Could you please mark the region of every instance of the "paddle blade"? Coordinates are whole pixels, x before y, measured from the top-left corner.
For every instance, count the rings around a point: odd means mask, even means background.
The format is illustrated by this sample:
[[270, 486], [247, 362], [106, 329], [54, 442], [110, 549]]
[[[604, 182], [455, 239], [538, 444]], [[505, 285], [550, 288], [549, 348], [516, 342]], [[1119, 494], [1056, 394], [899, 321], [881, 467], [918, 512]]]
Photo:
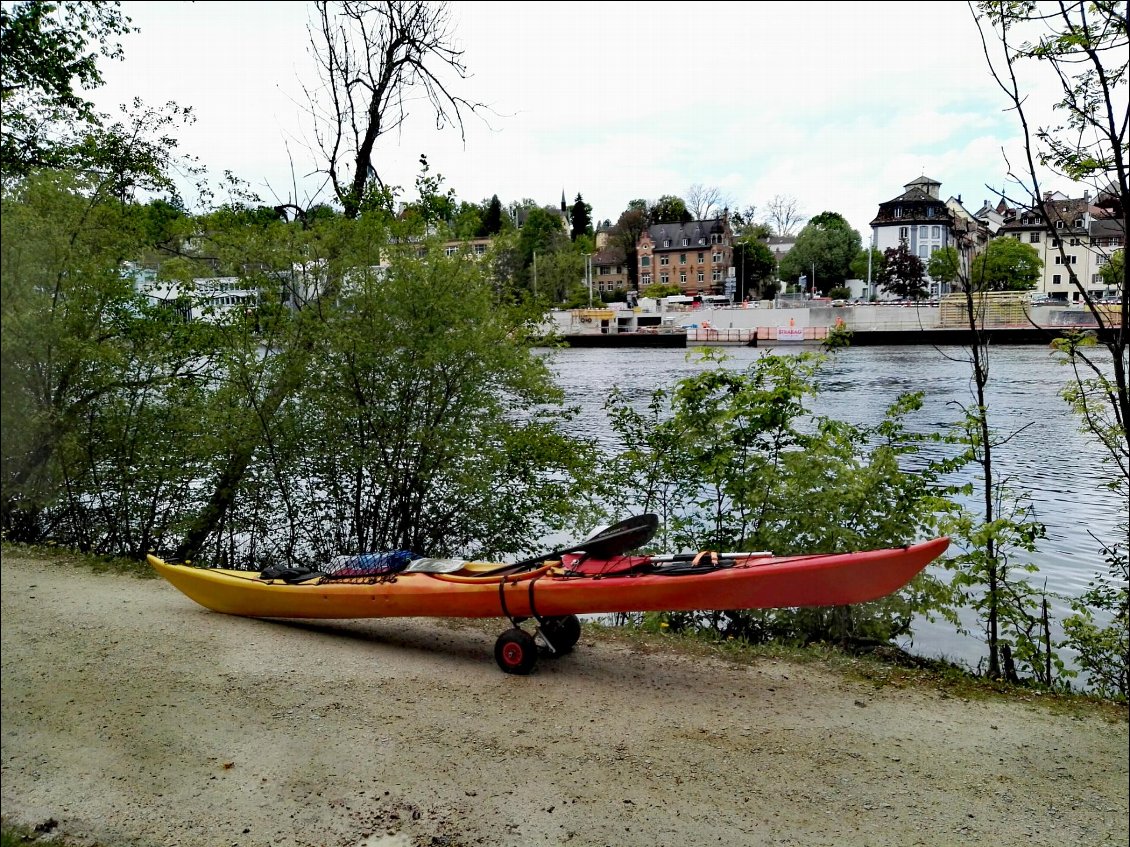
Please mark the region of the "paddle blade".
[[658, 528], [658, 515], [648, 513], [627, 519], [604, 529], [573, 549], [582, 550], [592, 558], [608, 558], [620, 555], [646, 544], [654, 535]]

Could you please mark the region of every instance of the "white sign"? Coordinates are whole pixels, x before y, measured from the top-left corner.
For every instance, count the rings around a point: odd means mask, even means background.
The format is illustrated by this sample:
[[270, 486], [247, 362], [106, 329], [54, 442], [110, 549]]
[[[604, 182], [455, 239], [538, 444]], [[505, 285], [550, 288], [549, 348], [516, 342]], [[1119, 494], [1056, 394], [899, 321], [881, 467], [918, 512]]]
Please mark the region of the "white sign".
[[782, 327], [777, 329], [777, 341], [804, 341], [804, 328], [786, 327]]

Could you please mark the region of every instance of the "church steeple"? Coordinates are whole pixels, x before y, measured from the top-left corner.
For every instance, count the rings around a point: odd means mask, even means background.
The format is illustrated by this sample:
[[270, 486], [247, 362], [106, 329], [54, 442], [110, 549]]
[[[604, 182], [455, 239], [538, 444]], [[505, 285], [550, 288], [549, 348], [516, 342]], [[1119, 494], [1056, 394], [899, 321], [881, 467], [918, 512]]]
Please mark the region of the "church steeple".
[[564, 190], [562, 190], [561, 201], [561, 209], [562, 213], [567, 213], [567, 205]]

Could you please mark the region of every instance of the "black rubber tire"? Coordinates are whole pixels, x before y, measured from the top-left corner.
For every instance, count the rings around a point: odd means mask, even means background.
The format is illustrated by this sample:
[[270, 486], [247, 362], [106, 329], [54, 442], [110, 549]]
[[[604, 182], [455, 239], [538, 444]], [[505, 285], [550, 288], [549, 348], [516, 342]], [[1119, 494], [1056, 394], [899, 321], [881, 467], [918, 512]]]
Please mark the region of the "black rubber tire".
[[520, 628], [515, 627], [506, 631], [497, 639], [494, 651], [496, 662], [502, 671], [512, 674], [525, 675], [531, 673], [535, 666], [538, 658], [537, 644], [533, 636]]
[[558, 656], [570, 653], [581, 637], [581, 623], [576, 615], [559, 616], [543, 619], [542, 632], [545, 637], [553, 646], [555, 652], [551, 652], [550, 655]]

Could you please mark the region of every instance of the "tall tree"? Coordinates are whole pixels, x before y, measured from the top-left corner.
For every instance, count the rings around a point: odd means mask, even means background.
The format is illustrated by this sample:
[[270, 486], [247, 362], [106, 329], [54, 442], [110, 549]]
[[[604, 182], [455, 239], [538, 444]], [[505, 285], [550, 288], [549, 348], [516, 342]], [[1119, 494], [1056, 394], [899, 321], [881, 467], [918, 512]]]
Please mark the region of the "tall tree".
[[731, 214], [731, 224], [735, 233], [748, 234], [764, 240], [773, 234], [772, 229], [767, 223], [758, 222], [756, 205], [749, 204], [743, 208], [734, 210]]
[[678, 223], [687, 223], [693, 219], [683, 199], [672, 195], [663, 195], [649, 208], [649, 219], [651, 224]]
[[901, 244], [897, 247], [888, 248], [884, 253], [877, 277], [878, 284], [884, 290], [902, 299], [918, 300], [925, 296], [927, 292], [925, 281], [925, 267], [922, 261], [908, 249], [907, 245]]
[[421, 98], [430, 104], [438, 127], [455, 126], [464, 138], [464, 111], [475, 113], [481, 106], [453, 93], [445, 79], [452, 71], [459, 80], [467, 77], [462, 50], [456, 49], [447, 4], [415, 0], [343, 0], [339, 2], [317, 1], [318, 29], [310, 33], [311, 50], [319, 66], [324, 95], [308, 88], [306, 92], [315, 120], [315, 136], [323, 157], [325, 171], [347, 218], [357, 217], [368, 200], [379, 200], [374, 194], [387, 191], [376, 156], [377, 140], [400, 127], [408, 117], [408, 104]]
[[1034, 289], [1039, 281], [1043, 262], [1035, 248], [1014, 238], [1004, 238], [992, 239], [983, 251], [973, 257], [971, 275], [978, 281], [983, 291], [1026, 291]]
[[803, 275], [809, 276], [808, 284], [823, 293], [842, 285], [851, 272], [852, 262], [860, 250], [861, 240], [858, 232], [854, 230], [840, 214], [833, 212], [824, 212], [812, 219], [798, 235], [794, 246], [780, 261], [780, 275], [782, 280], [794, 280]]
[[755, 238], [741, 238], [734, 243], [734, 260], [737, 277], [737, 295], [739, 300], [750, 299], [771, 299], [776, 285], [774, 274], [776, 263], [773, 253], [765, 243]]
[[591, 205], [584, 202], [580, 193], [578, 193], [574, 203], [570, 210], [571, 238], [574, 242], [581, 236], [592, 235]]
[[612, 246], [620, 250], [623, 254], [628, 268], [630, 281], [629, 288], [639, 291], [637, 243], [641, 234], [648, 229], [648, 216], [645, 208], [631, 204], [620, 216], [611, 231], [609, 241]]
[[705, 186], [696, 182], [688, 189], [686, 197], [686, 206], [693, 220], [705, 220], [720, 217], [724, 209], [732, 205], [732, 199], [716, 186]]
[[[1127, 217], [1130, 212], [1130, 122], [1127, 118], [1126, 92], [1130, 67], [1130, 14], [1125, 0], [1072, 0], [1052, 5], [1014, 2], [980, 2], [973, 9], [989, 70], [1020, 126], [1024, 157], [1015, 165], [1010, 160], [1008, 177], [1022, 195], [1006, 199], [1044, 221], [1047, 241], [1056, 243], [1055, 216], [1045, 200], [1045, 173], [1089, 186], [1094, 201], [1121, 234], [1121, 246], [1101, 249], [1108, 256], [1127, 247]], [[1127, 352], [1130, 341], [1130, 290], [1124, 264], [1118, 288], [1120, 311], [1100, 309], [1088, 289], [1089, 280], [1080, 280], [1059, 243], [1067, 276], [1099, 327], [1097, 334], [1069, 338], [1060, 344], [1076, 374], [1074, 401], [1089, 431], [1105, 448], [1123, 486], [1130, 489], [1130, 363]], [[1061, 119], [1038, 126], [1034, 118], [1038, 107]], [[1039, 100], [1033, 92], [1054, 91], [1059, 99], [1052, 103]], [[1106, 349], [1106, 362], [1089, 352], [1096, 341]]]
[[766, 222], [770, 225], [776, 235], [784, 237], [792, 236], [796, 230], [806, 219], [800, 212], [796, 198], [783, 195], [775, 195], [767, 204]]
[[502, 229], [503, 224], [502, 217], [502, 207], [497, 195], [493, 195], [487, 206], [483, 215], [481, 225], [478, 233], [480, 237], [489, 237], [498, 234]]
[[927, 272], [932, 280], [950, 286], [958, 279], [961, 271], [960, 257], [955, 247], [947, 246], [932, 252], [927, 265]]

